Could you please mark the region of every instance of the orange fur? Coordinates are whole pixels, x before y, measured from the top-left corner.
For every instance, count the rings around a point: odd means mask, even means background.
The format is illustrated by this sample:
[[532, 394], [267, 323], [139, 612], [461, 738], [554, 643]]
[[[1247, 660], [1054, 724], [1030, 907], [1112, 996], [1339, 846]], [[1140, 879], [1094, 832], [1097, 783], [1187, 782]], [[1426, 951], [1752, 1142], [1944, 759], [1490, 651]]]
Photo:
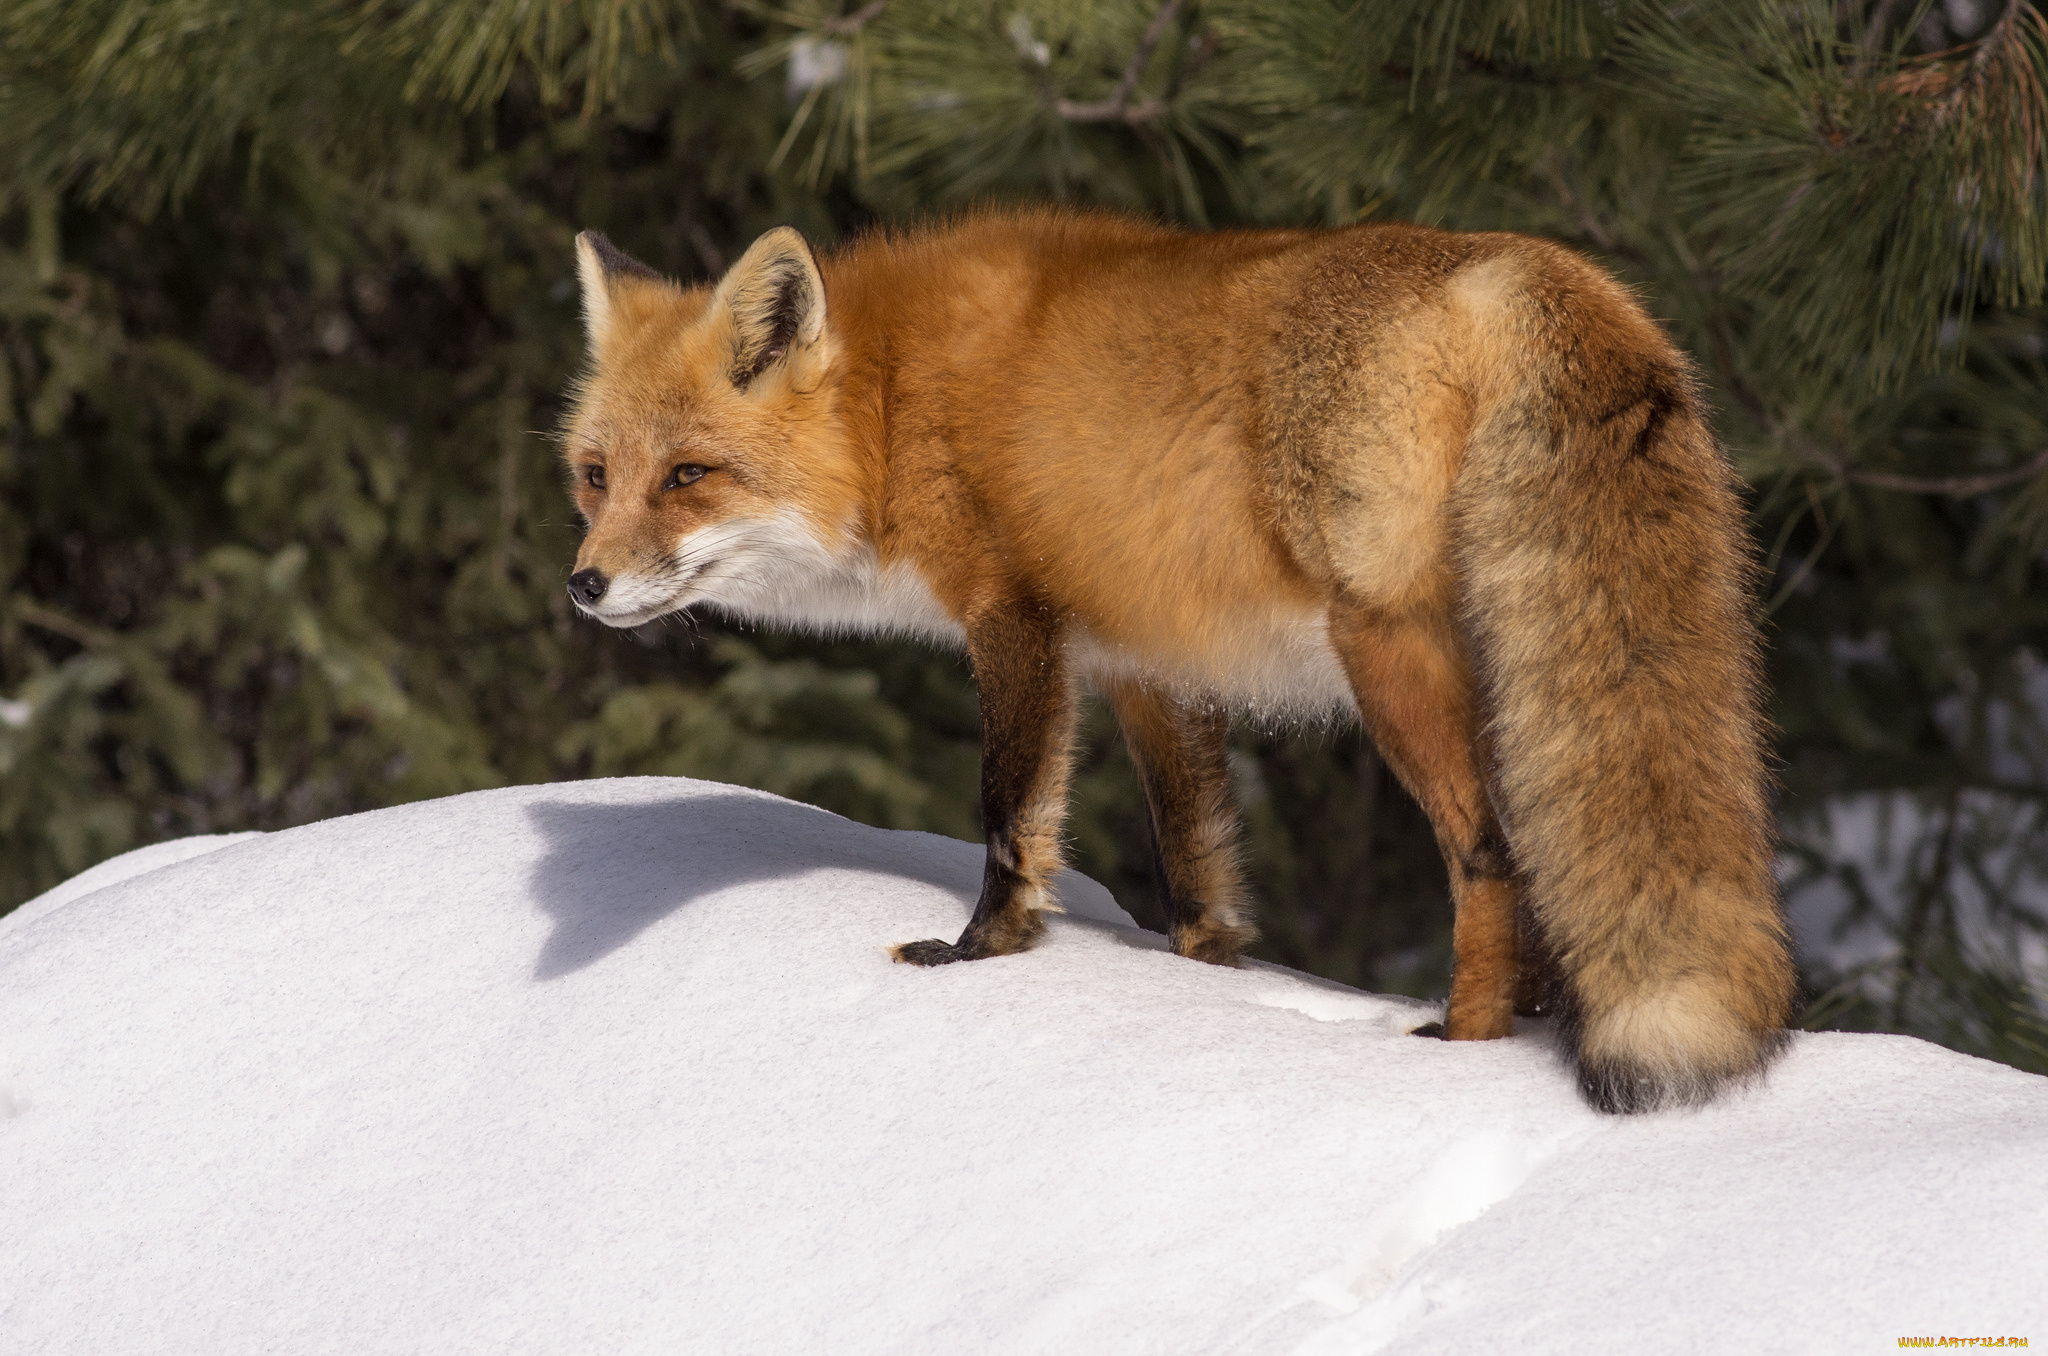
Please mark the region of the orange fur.
[[1147, 784], [1180, 953], [1227, 964], [1251, 935], [1236, 867], [1219, 712], [1232, 708], [1311, 718], [1361, 713], [1384, 755], [1430, 815], [1450, 868], [1459, 922], [1447, 1036], [1507, 1035], [1519, 971], [1518, 910], [1552, 960], [1587, 1096], [1624, 1111], [1698, 1098], [1762, 1068], [1789, 1013], [1790, 963], [1771, 878], [1747, 551], [1730, 472], [1707, 432], [1685, 361], [1619, 286], [1577, 256], [1540, 240], [1403, 227], [1185, 234], [1122, 218], [1045, 210], [996, 213], [864, 241], [822, 262], [787, 228], [764, 236], [714, 289], [666, 284], [591, 235], [579, 242], [593, 359], [568, 429], [567, 454], [589, 529], [571, 588], [588, 612], [619, 626], [697, 604], [822, 631], [901, 632], [965, 645], [982, 686], [989, 877], [961, 940], [909, 944], [898, 958], [929, 964], [1014, 951], [1035, 937], [1058, 847], [1075, 684], [1087, 678], [1111, 691]]

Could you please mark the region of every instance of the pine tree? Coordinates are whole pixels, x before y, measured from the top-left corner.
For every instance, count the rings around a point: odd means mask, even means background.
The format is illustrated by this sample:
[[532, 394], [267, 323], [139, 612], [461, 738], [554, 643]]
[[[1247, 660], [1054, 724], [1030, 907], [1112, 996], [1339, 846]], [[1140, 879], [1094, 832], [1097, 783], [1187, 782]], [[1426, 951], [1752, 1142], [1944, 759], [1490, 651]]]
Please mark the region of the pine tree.
[[[509, 780], [669, 770], [749, 781], [874, 820], [973, 836], [974, 693], [958, 662], [902, 649], [656, 629], [624, 641], [571, 621], [556, 587], [575, 540], [544, 437], [577, 354], [567, 240], [592, 224], [675, 276], [708, 277], [765, 225], [793, 220], [817, 239], [991, 199], [1055, 197], [1211, 226], [1400, 218], [1561, 238], [1629, 279], [1696, 357], [1754, 501], [1780, 729], [1787, 884], [1798, 917], [1836, 920], [1850, 935], [1811, 958], [1809, 1023], [1908, 1030], [2025, 1066], [2048, 1069], [2048, 589], [2048, 374], [2044, 369], [2048, 24], [2034, 3], [1754, 0], [1693, 7], [1635, 0], [1044, 0], [658, 4], [651, 0], [16, 1], [0, 19], [0, 373], [12, 428], [0, 461], [0, 902], [149, 837], [303, 819]], [[1353, 982], [1440, 987], [1448, 906], [1426, 827], [1355, 733], [1243, 729], [1238, 762], [1272, 957]], [[1105, 718], [1094, 712], [1073, 827], [1078, 860], [1148, 914], [1143, 806]]]

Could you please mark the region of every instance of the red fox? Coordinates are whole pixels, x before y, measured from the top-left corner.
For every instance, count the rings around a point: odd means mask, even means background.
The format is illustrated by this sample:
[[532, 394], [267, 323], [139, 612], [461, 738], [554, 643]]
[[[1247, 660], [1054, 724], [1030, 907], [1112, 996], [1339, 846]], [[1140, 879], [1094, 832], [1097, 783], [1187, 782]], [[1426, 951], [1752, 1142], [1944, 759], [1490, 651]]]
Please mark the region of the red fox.
[[900, 634], [964, 646], [981, 691], [986, 868], [979, 902], [960, 937], [895, 946], [897, 960], [925, 966], [1017, 953], [1040, 935], [1060, 848], [1079, 684], [1092, 682], [1113, 704], [1149, 801], [1175, 953], [1229, 965], [1255, 934], [1240, 873], [1225, 744], [1231, 710], [1314, 719], [1356, 716], [1433, 824], [1454, 892], [1454, 966], [1443, 1036], [1482, 1040], [1510, 1034], [1520, 972], [1545, 957], [1582, 1092], [1597, 1108], [1626, 1112], [1701, 1101], [1765, 1068], [1789, 1016], [1794, 974], [1775, 882], [1750, 549], [1733, 471], [1711, 436], [1689, 364], [1624, 288], [1577, 254], [1539, 239], [1392, 225], [1196, 234], [1114, 216], [1047, 209], [987, 213], [862, 241], [822, 259], [789, 227], [764, 234], [715, 286], [678, 287], [587, 231], [577, 252], [590, 358], [566, 430], [565, 455], [587, 531], [568, 590], [589, 616], [623, 628], [693, 606], [827, 633]]

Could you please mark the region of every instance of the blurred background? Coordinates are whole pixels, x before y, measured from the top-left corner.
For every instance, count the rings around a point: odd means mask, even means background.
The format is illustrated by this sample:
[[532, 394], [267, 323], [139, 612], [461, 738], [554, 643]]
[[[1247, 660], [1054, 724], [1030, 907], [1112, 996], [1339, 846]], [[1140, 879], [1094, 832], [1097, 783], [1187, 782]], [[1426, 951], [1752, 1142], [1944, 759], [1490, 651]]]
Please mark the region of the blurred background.
[[[1402, 219], [1561, 238], [1630, 280], [1699, 361], [1727, 444], [1750, 487], [1778, 729], [1782, 867], [1813, 1027], [1901, 1031], [2048, 1072], [2048, 210], [2048, 26], [2034, 5], [1993, 0], [1722, 0], [1711, 6], [1614, 0], [880, 0], [790, 4], [675, 0], [8, 0], [0, 22], [0, 912], [105, 857], [165, 837], [264, 828], [508, 783], [633, 774], [683, 774], [755, 785], [875, 824], [978, 839], [976, 691], [961, 660], [902, 645], [827, 643], [692, 619], [617, 633], [571, 616], [563, 588], [579, 537], [552, 440], [581, 350], [571, 237], [588, 225], [676, 279], [712, 278], [763, 228], [793, 222], [824, 247], [874, 225], [1012, 198], [1109, 205], [1196, 227]], [[1269, 958], [1348, 983], [1427, 996], [1446, 990], [1451, 912], [1428, 825], [1354, 730], [1242, 727], [1233, 756]], [[1142, 798], [1106, 711], [1091, 703], [1070, 831], [1075, 863], [1158, 927]]]

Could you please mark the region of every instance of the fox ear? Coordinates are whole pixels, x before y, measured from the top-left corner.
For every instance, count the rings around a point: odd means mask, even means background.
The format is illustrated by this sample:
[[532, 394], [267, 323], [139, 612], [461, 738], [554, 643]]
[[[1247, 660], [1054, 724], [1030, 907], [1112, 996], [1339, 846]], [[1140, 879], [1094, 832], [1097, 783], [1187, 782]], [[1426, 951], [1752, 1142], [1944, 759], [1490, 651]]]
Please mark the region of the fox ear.
[[773, 229], [757, 239], [719, 284], [713, 299], [713, 311], [722, 308], [730, 314], [733, 336], [731, 379], [735, 387], [745, 391], [759, 376], [783, 362], [808, 366], [825, 331], [826, 309], [824, 285], [811, 249], [801, 232], [786, 226]]
[[612, 330], [615, 313], [614, 299], [618, 288], [628, 280], [659, 283], [665, 282], [656, 271], [621, 251], [601, 232], [586, 229], [576, 237], [577, 261], [587, 339], [591, 353], [595, 355], [603, 346]]

